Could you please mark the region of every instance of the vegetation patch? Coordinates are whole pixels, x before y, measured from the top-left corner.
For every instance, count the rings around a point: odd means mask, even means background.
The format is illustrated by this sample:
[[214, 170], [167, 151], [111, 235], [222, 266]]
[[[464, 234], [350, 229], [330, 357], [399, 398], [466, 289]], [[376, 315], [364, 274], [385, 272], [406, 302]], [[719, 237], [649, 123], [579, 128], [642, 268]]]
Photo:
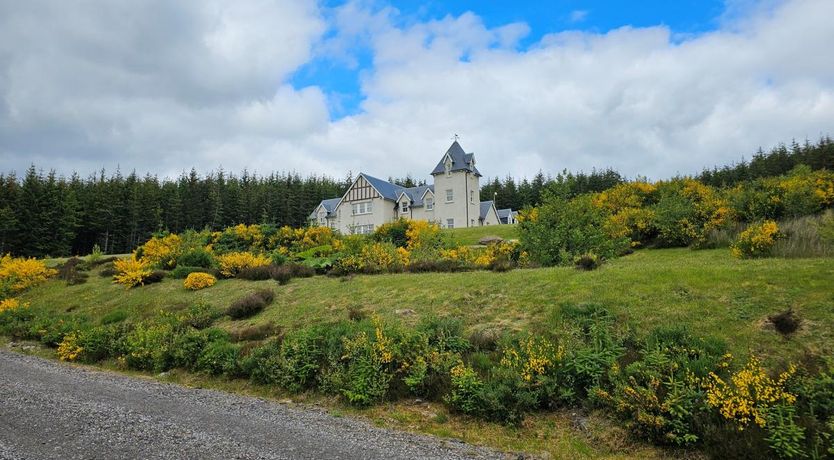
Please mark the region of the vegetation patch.
[[230, 305], [226, 312], [232, 319], [243, 319], [253, 316], [261, 311], [274, 300], [274, 292], [269, 289], [260, 289], [237, 300]]

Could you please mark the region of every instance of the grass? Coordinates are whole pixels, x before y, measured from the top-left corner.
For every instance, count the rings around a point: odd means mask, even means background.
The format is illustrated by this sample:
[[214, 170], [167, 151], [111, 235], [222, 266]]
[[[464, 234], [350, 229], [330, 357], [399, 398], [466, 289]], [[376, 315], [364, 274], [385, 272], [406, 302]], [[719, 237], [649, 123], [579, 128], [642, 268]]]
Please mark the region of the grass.
[[517, 224], [511, 225], [498, 225], [475, 227], [466, 228], [442, 229], [444, 235], [450, 238], [459, 245], [474, 245], [478, 244], [480, 239], [486, 236], [497, 236], [506, 240], [513, 239], [518, 239], [518, 233]]
[[[234, 332], [265, 324], [285, 330], [347, 318], [351, 308], [412, 324], [427, 315], [452, 315], [463, 319], [468, 332], [489, 328], [508, 331], [541, 331], [559, 327], [558, 314], [564, 307], [592, 303], [607, 307], [625, 325], [641, 336], [659, 326], [685, 325], [696, 335], [721, 337], [734, 354], [742, 356], [753, 353], [772, 363], [801, 360], [807, 354], [825, 355], [834, 352], [834, 264], [830, 258], [737, 260], [727, 250], [658, 249], [641, 251], [606, 263], [598, 270], [587, 272], [565, 267], [518, 270], [502, 273], [489, 272], [363, 275], [340, 279], [321, 276], [293, 280], [284, 287], [272, 281], [219, 280], [216, 286], [195, 293], [182, 288], [182, 280], [166, 279], [161, 283], [128, 290], [92, 273], [87, 284], [71, 286], [54, 279], [22, 295], [33, 307], [57, 313], [72, 311], [100, 322], [107, 315], [147, 318], [162, 310], [179, 310], [201, 302], [223, 311], [233, 301], [266, 286], [275, 291], [275, 301], [256, 316], [243, 320], [222, 319], [218, 325]], [[655, 458], [678, 455], [634, 442], [614, 423], [596, 414], [580, 415], [586, 428], [577, 430], [574, 412], [533, 414], [520, 430], [449, 414], [442, 405], [403, 401], [359, 411], [313, 395], [301, 395], [300, 400], [327, 406], [341, 413], [360, 414], [375, 423], [395, 428], [458, 438], [507, 450], [543, 453], [558, 458]], [[216, 379], [175, 370], [173, 378], [182, 383], [279, 398], [287, 397], [270, 388], [254, 386], [245, 381]], [[791, 308], [802, 320], [801, 330], [785, 338], [768, 325], [767, 318]], [[477, 228], [454, 230], [471, 234]]]
[[[275, 301], [256, 316], [242, 321], [223, 320], [221, 326], [232, 329], [270, 322], [286, 330], [347, 317], [349, 309], [357, 308], [382, 317], [412, 323], [427, 315], [448, 315], [462, 317], [468, 330], [488, 327], [503, 330], [538, 330], [557, 326], [556, 319], [562, 306], [593, 303], [605, 306], [640, 334], [658, 326], [686, 325], [697, 335], [722, 337], [735, 354], [754, 353], [776, 359], [798, 358], [802, 353], [834, 350], [834, 265], [830, 258], [737, 260], [725, 249], [694, 251], [687, 249], [641, 250], [632, 255], [611, 261], [599, 269], [588, 273], [565, 267], [519, 270], [503, 273], [486, 272], [366, 275], [343, 279], [320, 276], [307, 279], [295, 279], [283, 287], [272, 281], [220, 280], [214, 287], [195, 292], [184, 290], [181, 280], [166, 279], [161, 283], [128, 290], [94, 274], [85, 285], [69, 286], [55, 279], [21, 296], [34, 307], [58, 312], [69, 311], [98, 319], [114, 310], [125, 310], [130, 317], [148, 317], [162, 310], [179, 310], [199, 302], [223, 309], [239, 298], [266, 286], [275, 289]], [[791, 307], [805, 322], [791, 344], [763, 324], [767, 317]]]

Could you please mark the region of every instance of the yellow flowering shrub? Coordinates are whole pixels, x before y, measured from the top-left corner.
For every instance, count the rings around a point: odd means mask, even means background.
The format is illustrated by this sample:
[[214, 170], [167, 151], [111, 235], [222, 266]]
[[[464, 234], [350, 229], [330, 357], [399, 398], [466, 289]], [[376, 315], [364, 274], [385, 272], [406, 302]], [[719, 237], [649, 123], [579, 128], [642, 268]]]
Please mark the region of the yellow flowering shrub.
[[0, 313], [6, 311], [15, 310], [21, 308], [28, 308], [29, 304], [20, 302], [18, 298], [9, 298], [0, 300]]
[[440, 227], [438, 224], [419, 220], [410, 220], [406, 231], [407, 247], [410, 250], [420, 249], [428, 246], [432, 246], [439, 241], [440, 234]]
[[143, 284], [145, 279], [151, 275], [150, 263], [143, 259], [137, 259], [135, 255], [129, 258], [118, 259], [114, 261], [114, 268], [116, 272], [114, 279], [115, 282], [124, 286], [128, 289]]
[[217, 261], [222, 275], [226, 277], [234, 277], [241, 271], [248, 268], [269, 265], [270, 259], [262, 255], [256, 255], [249, 252], [231, 252], [217, 257]]
[[441, 249], [439, 252], [441, 259], [448, 260], [471, 263], [475, 260], [476, 256], [475, 252], [468, 246], [460, 246], [460, 247], [449, 249]]
[[402, 252], [392, 244], [388, 243], [372, 243], [364, 246], [361, 251], [360, 258], [363, 271], [370, 272], [381, 272], [404, 268], [404, 262], [408, 262], [408, 254]]
[[189, 274], [184, 281], [183, 285], [186, 289], [193, 290], [198, 290], [213, 286], [216, 282], [216, 278], [212, 275], [208, 273], [195, 272]]
[[519, 211], [516, 217], [517, 222], [521, 223], [524, 222], [534, 222], [538, 221], [539, 215], [539, 208], [530, 208]]
[[57, 354], [60, 361], [74, 361], [78, 359], [84, 349], [80, 346], [77, 333], [73, 332], [65, 335], [57, 350]]
[[474, 264], [482, 268], [489, 267], [497, 261], [508, 263], [513, 263], [513, 257], [519, 246], [519, 242], [509, 241], [502, 241], [489, 245], [474, 258]]
[[776, 221], [768, 220], [763, 222], [751, 225], [740, 234], [737, 240], [731, 246], [732, 255], [738, 258], [752, 258], [761, 257], [769, 255], [776, 241], [782, 237]]
[[142, 246], [139, 252], [141, 255], [141, 260], [150, 266], [157, 266], [161, 268], [168, 269], [173, 268], [176, 264], [177, 257], [181, 254], [182, 238], [176, 234], [169, 234], [162, 237], [153, 237]]
[[20, 292], [45, 281], [49, 278], [57, 274], [56, 270], [48, 268], [43, 261], [32, 258], [14, 258], [8, 254], [0, 258], [0, 298], [4, 295], [11, 295]]
[[796, 371], [796, 367], [792, 365], [776, 378], [770, 378], [756, 357], [751, 357], [745, 367], [731, 375], [726, 381], [714, 373], [710, 373], [705, 384], [707, 405], [718, 409], [720, 414], [726, 419], [735, 421], [740, 431], [752, 422], [761, 427], [766, 426], [767, 410], [776, 405], [782, 404], [793, 405], [796, 401], [796, 396], [786, 390], [786, 384]]
[[565, 351], [561, 345], [556, 345], [544, 338], [531, 335], [521, 340], [516, 346], [505, 348], [500, 364], [505, 367], [511, 369], [520, 375], [524, 382], [533, 383], [536, 378], [545, 375], [552, 369], [557, 366], [564, 357]]

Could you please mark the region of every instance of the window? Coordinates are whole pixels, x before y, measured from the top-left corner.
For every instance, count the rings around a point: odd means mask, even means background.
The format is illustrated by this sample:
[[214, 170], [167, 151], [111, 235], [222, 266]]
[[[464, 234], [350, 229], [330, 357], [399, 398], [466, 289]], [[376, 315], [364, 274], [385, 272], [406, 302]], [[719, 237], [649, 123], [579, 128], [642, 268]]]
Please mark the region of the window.
[[370, 224], [366, 225], [357, 225], [352, 227], [354, 235], [355, 234], [369, 234], [373, 233], [374, 229], [374, 225], [373, 224]]
[[409, 203], [407, 200], [400, 203], [400, 212], [403, 213], [408, 213], [409, 209]]
[[449, 228], [454, 228], [454, 219], [452, 218], [450, 218], [446, 220], [446, 227]]
[[474, 203], [474, 191], [470, 191], [470, 203]]
[[453, 189], [447, 189], [446, 192], [446, 202], [453, 202], [454, 200], [454, 194]]
[[428, 196], [425, 200], [425, 208], [428, 212], [429, 211], [433, 210], [434, 205], [433, 198], [429, 197]]
[[451, 177], [451, 173], [452, 163], [451, 159], [447, 158], [445, 162], [445, 172], [447, 177]]
[[354, 203], [352, 206], [352, 210], [354, 215], [368, 214], [372, 213], [372, 202], [363, 202], [359, 203]]
[[475, 220], [473, 219], [471, 219], [470, 226], [473, 227], [475, 226]]

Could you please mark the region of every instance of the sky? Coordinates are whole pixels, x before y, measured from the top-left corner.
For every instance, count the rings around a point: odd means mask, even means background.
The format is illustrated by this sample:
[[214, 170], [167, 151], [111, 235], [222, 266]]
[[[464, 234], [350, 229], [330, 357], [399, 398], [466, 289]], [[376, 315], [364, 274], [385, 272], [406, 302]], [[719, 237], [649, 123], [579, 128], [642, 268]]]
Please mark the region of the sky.
[[457, 133], [466, 152], [475, 152], [479, 170], [486, 176], [532, 177], [536, 173], [614, 168], [628, 177], [662, 178], [738, 161], [761, 148], [834, 134], [834, 64], [829, 45], [834, 42], [834, 0], [523, 1], [512, 2], [380, 0], [335, 1], [273, 0], [94, 1], [0, 0], [0, 172], [21, 172], [33, 164], [42, 169], [85, 176], [100, 169], [173, 177], [187, 170], [267, 173], [280, 170], [340, 177], [361, 172], [380, 177], [426, 177]]

